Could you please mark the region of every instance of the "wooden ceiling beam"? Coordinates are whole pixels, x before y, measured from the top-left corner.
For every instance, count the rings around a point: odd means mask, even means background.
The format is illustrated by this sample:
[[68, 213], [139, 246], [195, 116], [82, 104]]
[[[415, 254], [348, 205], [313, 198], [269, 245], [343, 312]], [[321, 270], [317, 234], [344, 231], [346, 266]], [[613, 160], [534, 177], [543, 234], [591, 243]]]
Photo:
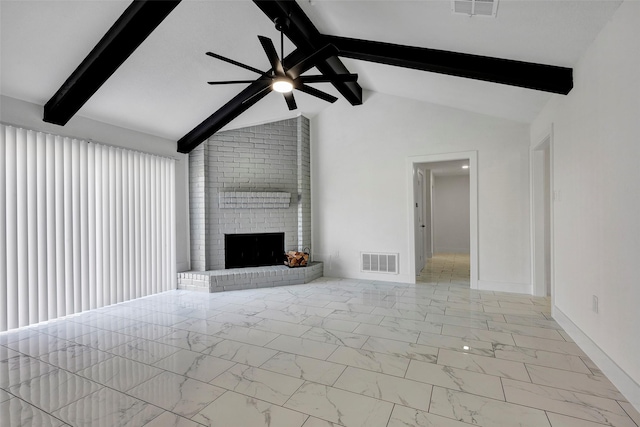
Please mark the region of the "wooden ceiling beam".
[[340, 51], [339, 55], [343, 57], [432, 72], [480, 80], [566, 95], [573, 87], [572, 69], [555, 66], [504, 59], [461, 53], [364, 40], [333, 36], [323, 35], [324, 44], [333, 44]]
[[76, 69], [45, 105], [43, 121], [64, 126], [118, 68], [174, 9], [182, 0], [155, 1], [151, 0], [134, 0]]

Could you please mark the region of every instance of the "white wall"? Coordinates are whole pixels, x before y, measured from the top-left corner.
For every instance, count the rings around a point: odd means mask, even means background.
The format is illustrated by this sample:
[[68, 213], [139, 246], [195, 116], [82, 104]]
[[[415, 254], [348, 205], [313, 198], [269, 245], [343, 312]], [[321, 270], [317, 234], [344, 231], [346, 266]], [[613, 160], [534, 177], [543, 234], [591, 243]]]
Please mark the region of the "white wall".
[[177, 271], [189, 270], [188, 180], [188, 156], [180, 153], [176, 152], [176, 141], [166, 139], [126, 129], [76, 115], [64, 127], [42, 121], [43, 106], [0, 95], [0, 119], [3, 123], [34, 130], [107, 144], [174, 158], [175, 162], [176, 184], [176, 247]]
[[[560, 196], [554, 203], [554, 304], [562, 312], [636, 382], [640, 384], [640, 282], [638, 278], [638, 263], [640, 256], [640, 56], [638, 52], [640, 37], [640, 1], [625, 1], [574, 69], [574, 88], [567, 97], [555, 96], [535, 121], [531, 131], [533, 145], [539, 141], [553, 123], [553, 167], [554, 189]], [[591, 311], [592, 295], [599, 296], [599, 314]], [[635, 403], [640, 405], [640, 393]]]
[[436, 253], [470, 253], [470, 237], [469, 184], [469, 175], [454, 175], [452, 176], [436, 176], [433, 183], [433, 217], [434, 249]]
[[[409, 224], [409, 212], [413, 205], [412, 194], [407, 177], [409, 156], [478, 150], [479, 220], [479, 285], [522, 292], [530, 290], [530, 273], [528, 157], [529, 129], [527, 125], [510, 121], [377, 93], [365, 93], [365, 103], [354, 108], [341, 100], [315, 117], [312, 122], [312, 205], [313, 243], [315, 258], [325, 260], [325, 275], [411, 282], [415, 281], [414, 272], [409, 269], [413, 249], [409, 247], [409, 233], [413, 231], [413, 224]], [[360, 273], [359, 256], [360, 251], [400, 252], [400, 275]]]

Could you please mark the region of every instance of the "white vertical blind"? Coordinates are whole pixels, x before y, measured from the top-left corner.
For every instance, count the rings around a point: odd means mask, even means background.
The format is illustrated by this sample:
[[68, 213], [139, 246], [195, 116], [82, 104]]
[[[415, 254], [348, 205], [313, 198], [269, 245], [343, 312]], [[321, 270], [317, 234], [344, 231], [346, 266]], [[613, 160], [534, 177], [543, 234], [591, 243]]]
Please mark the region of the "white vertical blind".
[[0, 125], [0, 331], [11, 329], [175, 288], [175, 164], [171, 159], [49, 134]]

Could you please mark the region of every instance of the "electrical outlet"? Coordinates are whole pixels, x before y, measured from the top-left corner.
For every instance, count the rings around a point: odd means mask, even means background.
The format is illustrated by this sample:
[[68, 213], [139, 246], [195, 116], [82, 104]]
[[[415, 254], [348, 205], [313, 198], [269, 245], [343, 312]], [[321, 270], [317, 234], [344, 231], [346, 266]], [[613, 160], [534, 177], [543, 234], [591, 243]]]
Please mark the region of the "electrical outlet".
[[598, 297], [595, 295], [593, 295], [592, 302], [592, 310], [593, 312], [598, 313]]

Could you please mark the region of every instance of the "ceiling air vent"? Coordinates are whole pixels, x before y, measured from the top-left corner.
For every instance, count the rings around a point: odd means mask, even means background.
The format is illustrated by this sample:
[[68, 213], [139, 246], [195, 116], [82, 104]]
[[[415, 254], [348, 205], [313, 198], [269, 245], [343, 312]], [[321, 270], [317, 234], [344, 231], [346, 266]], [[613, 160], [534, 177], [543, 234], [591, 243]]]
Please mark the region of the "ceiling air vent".
[[462, 14], [470, 16], [478, 16], [495, 17], [497, 13], [498, 0], [451, 0], [453, 14]]
[[361, 271], [364, 272], [386, 273], [393, 274], [398, 274], [398, 253], [367, 253], [363, 252], [361, 255]]

